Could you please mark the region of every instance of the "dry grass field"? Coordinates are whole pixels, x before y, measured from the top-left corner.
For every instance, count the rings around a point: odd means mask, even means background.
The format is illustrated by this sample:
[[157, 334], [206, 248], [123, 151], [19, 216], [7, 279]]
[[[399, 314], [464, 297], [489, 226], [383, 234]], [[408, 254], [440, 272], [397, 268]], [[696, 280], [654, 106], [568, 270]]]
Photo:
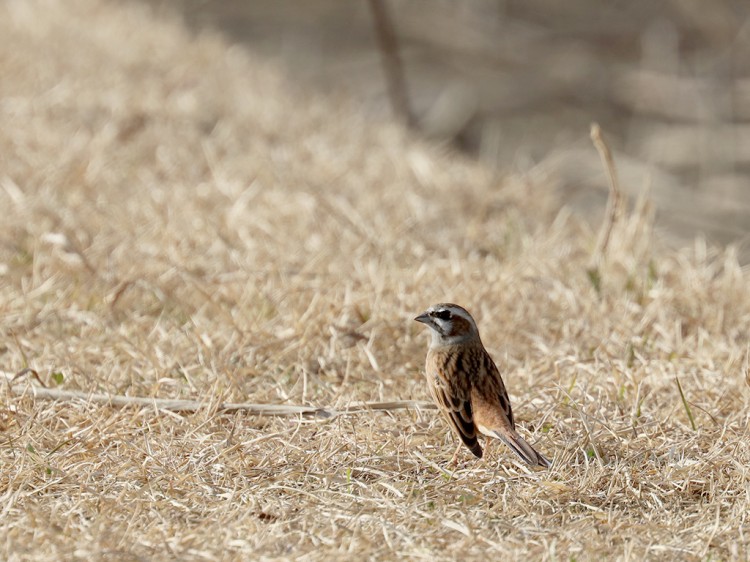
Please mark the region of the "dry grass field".
[[[210, 34], [192, 35], [177, 21], [161, 20], [140, 4], [99, 0], [7, 0], [0, 4], [0, 350], [1, 382], [0, 558], [8, 560], [493, 559], [565, 560], [614, 559], [746, 560], [750, 554], [750, 392], [747, 381], [750, 311], [747, 277], [733, 253], [697, 242], [677, 252], [661, 246], [651, 229], [652, 209], [647, 200], [634, 201], [618, 221], [596, 272], [589, 270], [598, 234], [573, 217], [547, 186], [524, 178], [504, 177], [441, 147], [411, 137], [394, 123], [373, 122], [351, 101], [303, 93], [266, 63]], [[456, 442], [429, 406], [372, 411], [363, 402], [428, 401], [421, 370], [429, 336], [412, 318], [432, 303], [448, 300], [465, 305], [476, 317], [486, 345], [504, 373], [522, 433], [555, 463], [550, 471], [529, 471], [499, 445], [482, 461], [464, 452], [455, 468], [449, 464]], [[149, 405], [112, 406], [89, 399], [51, 400], [33, 393], [43, 384], [52, 390], [154, 399]], [[327, 409], [316, 415], [261, 416], [220, 405], [238, 402]], [[160, 399], [194, 399], [202, 405], [196, 412], [169, 409]]]

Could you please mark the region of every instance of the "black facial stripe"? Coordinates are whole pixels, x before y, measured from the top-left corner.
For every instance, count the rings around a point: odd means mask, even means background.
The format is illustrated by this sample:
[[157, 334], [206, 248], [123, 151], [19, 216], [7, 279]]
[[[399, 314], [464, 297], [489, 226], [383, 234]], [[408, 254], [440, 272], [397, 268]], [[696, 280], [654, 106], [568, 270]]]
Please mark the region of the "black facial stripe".
[[431, 315], [442, 320], [450, 320], [451, 318], [451, 313], [450, 311], [446, 309], [442, 309], [434, 312]]

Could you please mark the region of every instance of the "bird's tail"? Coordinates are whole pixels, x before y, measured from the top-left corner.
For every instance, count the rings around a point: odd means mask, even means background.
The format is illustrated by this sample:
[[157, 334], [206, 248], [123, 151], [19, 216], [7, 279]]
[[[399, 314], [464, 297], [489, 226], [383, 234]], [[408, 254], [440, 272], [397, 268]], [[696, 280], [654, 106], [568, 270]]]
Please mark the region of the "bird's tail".
[[504, 442], [514, 453], [531, 466], [540, 466], [547, 468], [551, 468], [551, 462], [538, 452], [530, 445], [515, 431], [503, 432], [495, 431], [496, 436]]

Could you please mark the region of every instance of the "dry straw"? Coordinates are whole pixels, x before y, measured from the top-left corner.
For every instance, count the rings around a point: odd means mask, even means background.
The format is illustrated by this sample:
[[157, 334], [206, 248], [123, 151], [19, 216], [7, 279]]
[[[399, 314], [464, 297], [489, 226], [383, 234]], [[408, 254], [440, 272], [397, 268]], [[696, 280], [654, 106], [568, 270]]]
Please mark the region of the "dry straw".
[[[645, 197], [613, 223], [595, 284], [588, 270], [597, 235], [567, 212], [543, 184], [501, 178], [447, 150], [414, 140], [395, 125], [372, 122], [352, 103], [297, 91], [269, 65], [210, 34], [191, 35], [174, 19], [158, 17], [143, 4], [98, 0], [0, 2], [0, 309], [0, 364], [10, 380], [1, 387], [0, 558], [11, 560], [90, 559], [593, 559], [747, 559], [750, 500], [747, 365], [750, 312], [746, 277], [732, 250], [717, 251], [700, 242], [676, 253], [659, 248], [651, 230], [651, 210]], [[454, 440], [432, 410], [372, 406], [426, 400], [421, 371], [427, 341], [412, 316], [428, 305], [445, 299], [462, 303], [477, 317], [486, 345], [504, 371], [521, 432], [555, 462], [551, 471], [531, 472], [500, 447], [481, 462], [466, 455], [451, 469]], [[221, 405], [244, 403], [305, 410], [281, 418]], [[162, 400], [202, 405], [198, 408], [166, 408]], [[320, 408], [349, 415], [302, 415]]]

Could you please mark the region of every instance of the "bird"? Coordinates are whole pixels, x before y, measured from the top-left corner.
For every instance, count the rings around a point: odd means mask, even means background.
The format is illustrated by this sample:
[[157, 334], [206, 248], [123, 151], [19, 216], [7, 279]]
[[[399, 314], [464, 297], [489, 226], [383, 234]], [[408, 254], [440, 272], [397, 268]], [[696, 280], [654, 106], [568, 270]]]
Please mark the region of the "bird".
[[475, 321], [468, 311], [459, 305], [448, 303], [441, 303], [430, 307], [414, 319], [430, 328], [432, 336], [425, 362], [425, 374], [432, 398], [437, 406], [461, 441], [453, 458], [454, 465], [463, 443], [477, 458], [482, 458], [483, 451], [478, 439], [479, 434], [501, 440], [521, 459], [531, 466], [551, 467], [550, 461], [528, 444], [516, 431], [510, 400], [499, 371], [493, 360], [484, 347]]

